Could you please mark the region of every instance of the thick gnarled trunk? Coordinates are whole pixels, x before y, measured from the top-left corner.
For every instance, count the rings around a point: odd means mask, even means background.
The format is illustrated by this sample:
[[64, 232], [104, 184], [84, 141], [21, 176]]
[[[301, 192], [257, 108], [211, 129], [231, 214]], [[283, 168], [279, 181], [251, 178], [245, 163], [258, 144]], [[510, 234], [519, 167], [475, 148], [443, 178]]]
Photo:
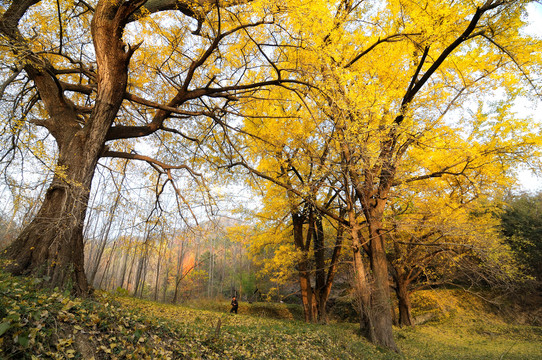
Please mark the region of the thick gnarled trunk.
[[23, 230], [14, 243], [6, 249], [5, 256], [10, 262], [7, 269], [14, 274], [33, 274], [42, 277], [53, 286], [68, 288], [78, 294], [88, 293], [89, 289], [83, 266], [83, 227], [88, 201], [90, 186], [98, 157], [91, 158], [85, 157], [85, 144], [76, 137], [71, 142], [60, 147], [57, 173], [47, 191], [45, 198], [37, 215]]
[[134, 50], [123, 43], [122, 34], [126, 20], [142, 2], [123, 2], [99, 1], [92, 22], [92, 33], [98, 68], [98, 79], [96, 101], [89, 118], [82, 125], [74, 105], [65, 97], [51, 65], [31, 52], [17, 28], [17, 24], [29, 7], [38, 2], [30, 0], [13, 4], [0, 20], [0, 29], [20, 51], [30, 54], [24, 68], [30, 79], [34, 82], [50, 119], [41, 123], [56, 139], [59, 151], [56, 174], [37, 215], [21, 233], [15, 242], [7, 248], [4, 255], [9, 261], [8, 270], [15, 274], [31, 274], [42, 275], [46, 282], [54, 286], [71, 289], [75, 294], [84, 295], [88, 293], [89, 287], [84, 271], [83, 240], [83, 227], [92, 180], [98, 160], [104, 148], [107, 132], [116, 116], [122, 102], [126, 88], [128, 63]]
[[[365, 192], [359, 187], [353, 189], [352, 193], [346, 192], [346, 202], [352, 242], [354, 273], [354, 284], [359, 302], [360, 322], [361, 334], [371, 342], [398, 352], [393, 336], [393, 324], [388, 275], [388, 265], [384, 240], [382, 233], [382, 223], [385, 200], [378, 200], [366, 195], [372, 191]], [[362, 204], [367, 239], [362, 239], [362, 226], [354, 207], [356, 197]], [[368, 255], [370, 266], [370, 272], [363, 261], [363, 250]], [[349, 160], [349, 150], [344, 148], [344, 157]], [[359, 179], [353, 174], [353, 183], [359, 183]], [[348, 173], [347, 168], [344, 173]]]

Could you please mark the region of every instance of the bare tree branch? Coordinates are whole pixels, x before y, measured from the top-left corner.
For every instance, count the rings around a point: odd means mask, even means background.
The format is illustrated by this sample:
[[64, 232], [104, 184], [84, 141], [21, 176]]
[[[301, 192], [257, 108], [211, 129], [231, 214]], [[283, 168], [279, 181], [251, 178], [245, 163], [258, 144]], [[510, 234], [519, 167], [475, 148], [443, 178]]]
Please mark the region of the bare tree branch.
[[170, 165], [155, 159], [148, 156], [131, 153], [122, 152], [107, 150], [102, 153], [101, 157], [121, 158], [125, 159], [136, 160], [144, 161], [152, 165], [158, 166], [164, 170], [160, 172], [166, 172], [173, 169], [182, 169], [186, 170], [194, 176], [201, 177], [203, 176], [195, 171], [187, 165]]

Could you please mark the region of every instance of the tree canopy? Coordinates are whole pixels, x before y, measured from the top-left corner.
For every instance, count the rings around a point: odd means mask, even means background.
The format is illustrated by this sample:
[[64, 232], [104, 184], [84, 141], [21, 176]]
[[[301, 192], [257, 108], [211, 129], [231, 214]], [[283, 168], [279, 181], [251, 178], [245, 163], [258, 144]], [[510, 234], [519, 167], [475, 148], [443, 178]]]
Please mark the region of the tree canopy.
[[[166, 250], [163, 233], [156, 234], [167, 194], [172, 196], [182, 222], [189, 224], [205, 211], [194, 208], [193, 198], [212, 215], [218, 203], [211, 189], [242, 178], [261, 194], [265, 207], [291, 229], [294, 248], [298, 253], [296, 263], [307, 321], [323, 313], [341, 249], [348, 245], [360, 307], [362, 333], [372, 342], [396, 350], [392, 332], [389, 275], [410, 281], [399, 273], [420, 273], [405, 260], [422, 257], [421, 264], [450, 249], [439, 241], [444, 237], [465, 246], [498, 244], [500, 239], [480, 245], [480, 237], [451, 230], [459, 228], [478, 229], [494, 220], [474, 215], [481, 205], [499, 198], [516, 180], [514, 172], [519, 163], [540, 166], [541, 124], [514, 111], [515, 100], [538, 102], [541, 92], [541, 40], [524, 32], [526, 6], [534, 1], [512, 0], [455, 1], [443, 3], [391, 0], [383, 2], [347, 0], [225, 1], [189, 0], [104, 0], [84, 1], [20, 0], [0, 4], [2, 140], [5, 144], [1, 159], [6, 177], [12, 184], [12, 165], [34, 156], [49, 169], [42, 202], [5, 253], [11, 273], [44, 276], [50, 286], [71, 286], [71, 291], [82, 296], [90, 292], [87, 274], [94, 281], [97, 267], [84, 274], [84, 226], [98, 166], [123, 169], [109, 213], [114, 214], [120, 201], [128, 160], [147, 163], [156, 201], [144, 227], [147, 238], [158, 236], [158, 259]], [[106, 247], [98, 244], [92, 253], [95, 265]], [[439, 252], [418, 251], [428, 242], [438, 246]], [[176, 277], [183, 278], [181, 246]], [[105, 245], [109, 230], [106, 224], [102, 239]]]

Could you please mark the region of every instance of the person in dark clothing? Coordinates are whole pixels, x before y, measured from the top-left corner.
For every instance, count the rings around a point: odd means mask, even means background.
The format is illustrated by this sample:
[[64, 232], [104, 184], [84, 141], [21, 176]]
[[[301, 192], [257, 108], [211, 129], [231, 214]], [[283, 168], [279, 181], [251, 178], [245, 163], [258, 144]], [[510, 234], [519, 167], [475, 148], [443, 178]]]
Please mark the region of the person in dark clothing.
[[238, 310], [238, 302], [235, 296], [233, 296], [232, 299], [231, 303], [232, 309], [231, 307], [230, 313], [236, 312], [235, 313], [237, 314]]

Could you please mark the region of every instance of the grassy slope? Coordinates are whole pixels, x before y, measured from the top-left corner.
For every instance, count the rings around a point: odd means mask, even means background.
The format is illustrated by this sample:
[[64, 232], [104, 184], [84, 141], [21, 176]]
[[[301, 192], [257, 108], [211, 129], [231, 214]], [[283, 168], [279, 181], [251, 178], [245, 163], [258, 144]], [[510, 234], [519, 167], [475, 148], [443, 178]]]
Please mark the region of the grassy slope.
[[[156, 359], [160, 358], [187, 359], [463, 359], [542, 359], [542, 327], [511, 326], [483, 311], [476, 299], [460, 294], [427, 294], [416, 299], [419, 311], [433, 311], [438, 308], [439, 318], [427, 324], [407, 329], [396, 329], [397, 341], [403, 352], [402, 356], [378, 349], [356, 335], [356, 325], [341, 323], [325, 326], [305, 324], [295, 319], [299, 317], [298, 308], [279, 304], [241, 304], [239, 315], [229, 315], [227, 303], [198, 303], [207, 310], [162, 304], [99, 293], [91, 300], [74, 299], [60, 292], [39, 291], [35, 281], [9, 277], [0, 271], [0, 359], [43, 358], [57, 358], [108, 359], [113, 358]], [[217, 333], [217, 325], [220, 320], [220, 328]]]
[[460, 290], [441, 290], [437, 291], [424, 291], [417, 294], [413, 297], [419, 313], [431, 311], [439, 316], [426, 324], [411, 328], [401, 329], [396, 332], [400, 346], [407, 358], [418, 359], [542, 359], [542, 327], [523, 325], [514, 325], [507, 323], [500, 317], [495, 315], [486, 301], [479, 297]]

